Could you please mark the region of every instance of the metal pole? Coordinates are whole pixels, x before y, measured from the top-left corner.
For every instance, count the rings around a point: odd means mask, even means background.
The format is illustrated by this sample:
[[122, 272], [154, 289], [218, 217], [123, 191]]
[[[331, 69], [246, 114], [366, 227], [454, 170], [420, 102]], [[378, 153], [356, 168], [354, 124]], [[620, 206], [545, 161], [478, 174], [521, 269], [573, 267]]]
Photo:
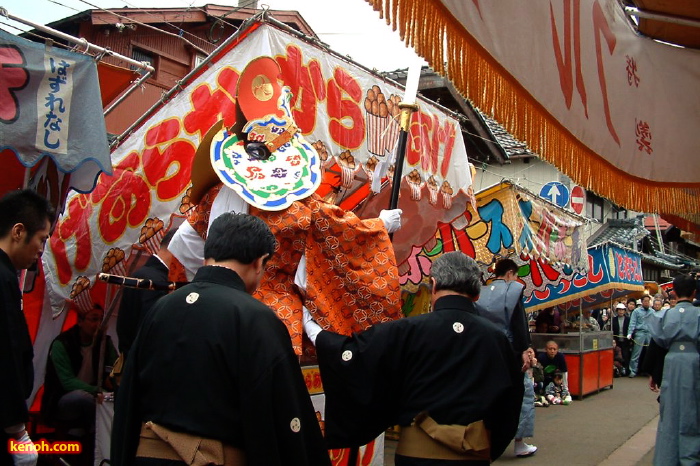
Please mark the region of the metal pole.
[[635, 16], [633, 17], [655, 20], [668, 23], [700, 28], [700, 20], [692, 18], [667, 14], [651, 12], [633, 7], [629, 6], [625, 6], [624, 11], [627, 16]]
[[130, 88], [115, 101], [106, 109], [104, 110], [103, 115], [105, 117], [120, 104], [130, 95], [137, 89], [152, 75], [151, 71], [148, 71], [140, 77], [137, 81], [132, 84]]
[[11, 15], [4, 7], [0, 7], [0, 15], [32, 27], [43, 32], [47, 33], [71, 43], [85, 47], [84, 53], [93, 52], [97, 54], [103, 54], [112, 56], [140, 69], [146, 70], [151, 73], [155, 71], [154, 68], [145, 62], [139, 62], [133, 59], [114, 52], [110, 50], [90, 43], [85, 38], [77, 38], [46, 26], [41, 25], [17, 16]]

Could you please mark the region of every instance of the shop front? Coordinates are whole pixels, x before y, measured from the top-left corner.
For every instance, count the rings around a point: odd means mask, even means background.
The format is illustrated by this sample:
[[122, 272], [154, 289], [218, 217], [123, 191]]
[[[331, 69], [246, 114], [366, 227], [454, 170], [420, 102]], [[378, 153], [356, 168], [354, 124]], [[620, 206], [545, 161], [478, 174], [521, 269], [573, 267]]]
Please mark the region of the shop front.
[[570, 279], [564, 279], [556, 285], [549, 286], [542, 292], [533, 292], [525, 301], [526, 310], [531, 313], [542, 312], [554, 308], [560, 315], [565, 324], [561, 333], [532, 333], [532, 342], [538, 352], [544, 350], [547, 341], [554, 340], [567, 361], [569, 390], [573, 396], [582, 397], [613, 385], [613, 339], [611, 330], [591, 331], [582, 315], [586, 311], [602, 308], [613, 308], [615, 301], [622, 300], [631, 294], [636, 296], [645, 291], [642, 273], [641, 258], [639, 253], [625, 249], [611, 243], [606, 243], [588, 249], [589, 271], [585, 274], [574, 273]]

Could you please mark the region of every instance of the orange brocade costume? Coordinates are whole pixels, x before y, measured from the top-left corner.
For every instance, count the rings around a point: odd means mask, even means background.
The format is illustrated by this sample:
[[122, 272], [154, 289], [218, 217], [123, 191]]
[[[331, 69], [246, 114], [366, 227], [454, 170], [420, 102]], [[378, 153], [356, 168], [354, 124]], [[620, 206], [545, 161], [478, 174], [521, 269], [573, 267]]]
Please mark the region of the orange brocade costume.
[[[265, 211], [250, 207], [249, 213], [257, 216], [266, 222], [278, 241], [278, 248], [266, 267], [265, 275], [254, 296], [272, 308], [288, 328], [296, 354], [302, 355], [302, 303], [322, 328], [346, 335], [363, 330], [374, 324], [401, 318], [399, 277], [392, 245], [381, 219], [360, 219], [354, 214], [327, 203], [315, 195], [293, 203], [290, 207], [281, 211]], [[188, 221], [198, 234], [205, 240], [212, 203], [223, 184], [219, 184], [209, 190], [196, 207], [188, 211]], [[305, 298], [293, 281], [301, 256], [306, 253], [307, 286]], [[186, 281], [182, 266], [171, 267], [171, 280]]]

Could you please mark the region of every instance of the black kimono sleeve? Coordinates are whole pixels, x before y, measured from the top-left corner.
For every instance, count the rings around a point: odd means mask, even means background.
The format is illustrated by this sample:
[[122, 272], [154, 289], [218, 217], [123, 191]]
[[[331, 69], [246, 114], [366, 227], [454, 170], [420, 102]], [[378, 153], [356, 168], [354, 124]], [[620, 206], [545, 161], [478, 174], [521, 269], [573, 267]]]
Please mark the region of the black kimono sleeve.
[[[239, 366], [243, 368], [240, 391], [241, 421], [243, 425], [243, 443], [248, 466], [330, 466], [330, 457], [296, 356], [292, 348], [291, 340], [285, 325], [270, 311], [269, 321], [264, 324], [264, 333], [253, 335], [251, 331], [244, 338], [248, 343], [244, 348]], [[266, 343], [264, 347], [253, 344], [256, 339]]]
[[396, 327], [401, 324], [397, 321], [389, 325], [379, 325], [353, 337], [347, 337], [326, 331], [320, 332], [316, 341], [318, 359], [325, 392], [333, 395], [327, 395], [325, 408], [326, 438], [329, 448], [343, 448], [365, 445], [374, 439], [390, 426], [398, 424], [399, 393], [392, 384], [400, 382], [400, 369], [401, 339], [394, 337]]

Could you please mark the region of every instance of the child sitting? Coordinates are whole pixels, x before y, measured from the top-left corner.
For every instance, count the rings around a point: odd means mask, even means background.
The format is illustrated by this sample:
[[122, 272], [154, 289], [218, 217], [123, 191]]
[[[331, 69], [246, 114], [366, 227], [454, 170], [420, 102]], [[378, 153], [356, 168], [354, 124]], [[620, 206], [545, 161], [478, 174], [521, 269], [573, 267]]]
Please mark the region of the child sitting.
[[627, 375], [625, 368], [625, 361], [623, 357], [621, 348], [617, 344], [614, 338], [613, 341], [613, 353], [614, 361], [613, 374], [615, 378]]
[[542, 366], [535, 358], [531, 368], [533, 379], [535, 396], [535, 407], [548, 407], [549, 403], [543, 394], [544, 392], [544, 371]]
[[567, 405], [571, 403], [571, 397], [568, 390], [563, 383], [563, 375], [560, 371], [556, 371], [552, 380], [547, 386], [545, 390], [546, 398], [550, 404], [557, 405], [562, 404]]

